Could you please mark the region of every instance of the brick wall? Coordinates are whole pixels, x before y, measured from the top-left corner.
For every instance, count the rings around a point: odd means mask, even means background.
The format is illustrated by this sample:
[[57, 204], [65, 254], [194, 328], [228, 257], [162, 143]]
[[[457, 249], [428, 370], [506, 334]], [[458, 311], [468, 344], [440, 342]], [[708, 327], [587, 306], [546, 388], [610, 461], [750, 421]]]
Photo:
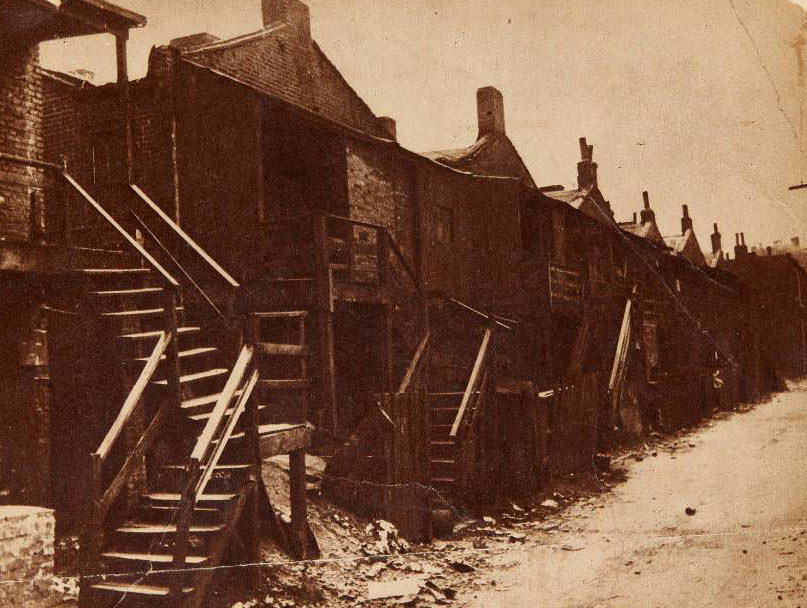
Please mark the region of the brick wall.
[[371, 145], [355, 140], [349, 140], [347, 144], [347, 185], [351, 218], [383, 226], [389, 229], [398, 245], [411, 262], [414, 258], [414, 234], [416, 218], [414, 167], [399, 154], [386, 148]]
[[[36, 68], [38, 63], [38, 48], [31, 48], [5, 53], [0, 68], [0, 152], [41, 160], [43, 154], [43, 140], [41, 130], [43, 106], [42, 82]], [[0, 161], [0, 237], [26, 239], [30, 233], [30, 189], [42, 189], [43, 174], [40, 170]]]
[[338, 122], [344, 123], [367, 132], [380, 135], [374, 114], [347, 83], [335, 67], [313, 41], [296, 33], [292, 27], [283, 27], [234, 45], [223, 48], [192, 52], [186, 55], [188, 60], [219, 70], [294, 104], [302, 106]]
[[233, 272], [237, 279], [258, 263], [255, 246], [259, 233], [258, 217], [261, 201], [263, 151], [260, 146], [262, 129], [262, 111], [260, 100], [250, 91], [203, 71], [190, 67], [182, 70], [178, 107], [180, 119], [178, 137], [181, 207], [180, 212], [183, 228], [225, 268]]
[[462, 300], [481, 306], [499, 308], [503, 314], [515, 304], [512, 300], [517, 297], [516, 280], [521, 249], [519, 213], [520, 186], [516, 181], [481, 178], [449, 172], [438, 167], [424, 164], [418, 172], [418, 196], [424, 211], [421, 230], [423, 265], [427, 289], [445, 290]]
[[4, 312], [0, 321], [0, 373], [4, 380], [0, 385], [0, 504], [24, 504], [49, 505], [51, 500], [50, 467], [50, 396], [48, 370], [47, 333], [47, 321], [41, 308], [41, 290], [29, 281], [21, 279], [3, 281], [0, 285], [0, 299], [3, 303]]
[[23, 506], [0, 507], [0, 578], [5, 584], [0, 584], [0, 605], [11, 607], [15, 606], [36, 608], [60, 604], [50, 587], [49, 577], [53, 574], [54, 562], [54, 519], [52, 510], [42, 508]]

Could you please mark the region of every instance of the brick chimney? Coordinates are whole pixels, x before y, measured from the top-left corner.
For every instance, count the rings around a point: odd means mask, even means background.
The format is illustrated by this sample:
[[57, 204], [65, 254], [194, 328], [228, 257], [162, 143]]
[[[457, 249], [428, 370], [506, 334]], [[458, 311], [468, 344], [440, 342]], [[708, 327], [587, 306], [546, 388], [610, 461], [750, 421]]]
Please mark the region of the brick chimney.
[[692, 220], [689, 216], [688, 205], [684, 204], [682, 207], [681, 230], [683, 236], [688, 230], [693, 230], [693, 224]]
[[492, 134], [505, 134], [505, 129], [503, 98], [502, 93], [492, 86], [477, 89], [478, 138]]
[[744, 256], [748, 255], [748, 249], [745, 243], [744, 233], [735, 233], [735, 237], [736, 243], [734, 249], [735, 255], [735, 259], [738, 259]]
[[790, 238], [791, 243], [791, 247], [796, 249], [800, 249], [800, 238], [797, 236]]
[[722, 249], [721, 240], [721, 235], [718, 229], [717, 222], [712, 225], [714, 230], [711, 236], [712, 253], [717, 254]]
[[376, 123], [381, 133], [393, 141], [397, 141], [397, 133], [396, 122], [393, 118], [385, 116], [380, 116], [376, 118]]
[[643, 197], [643, 208], [640, 213], [641, 225], [645, 224], [652, 221], [655, 221], [655, 215], [653, 210], [651, 209], [649, 199], [649, 195], [647, 191], [643, 191], [642, 195]]
[[287, 23], [293, 27], [300, 38], [304, 40], [311, 40], [310, 25], [310, 18], [309, 7], [299, 0], [262, 0], [262, 8], [263, 24], [265, 28], [280, 23]]
[[578, 175], [578, 187], [581, 189], [597, 185], [597, 164], [593, 162], [593, 145], [588, 145], [585, 137], [580, 137], [579, 142], [581, 157], [581, 161], [577, 163]]

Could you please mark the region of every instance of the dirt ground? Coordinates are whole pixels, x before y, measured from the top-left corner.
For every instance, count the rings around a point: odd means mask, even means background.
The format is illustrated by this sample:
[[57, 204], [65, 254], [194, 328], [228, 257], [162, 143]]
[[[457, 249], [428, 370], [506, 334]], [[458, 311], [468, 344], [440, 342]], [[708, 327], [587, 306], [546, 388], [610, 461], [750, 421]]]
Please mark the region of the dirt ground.
[[[641, 607], [807, 607], [807, 386], [806, 382], [744, 411], [724, 413], [674, 437], [656, 436], [634, 450], [613, 455], [610, 472], [567, 477], [545, 494], [514, 502], [507, 509], [482, 518], [459, 513], [452, 537], [425, 545], [409, 545], [381, 522], [372, 522], [342, 510], [310, 491], [309, 517], [323, 555], [317, 560], [293, 562], [270, 542], [263, 543], [262, 588], [259, 594], [245, 592], [238, 575], [246, 569], [237, 567], [219, 583], [208, 599], [213, 608], [393, 606], [534, 607], [548, 608]], [[272, 500], [280, 512], [287, 511], [287, 481], [284, 462], [265, 465], [264, 476]], [[54, 606], [75, 605], [75, 578], [54, 578]], [[309, 458], [312, 480], [321, 470], [321, 464]]]
[[[514, 504], [505, 512], [459, 524], [452, 538], [384, 555], [375, 533], [365, 533], [365, 522], [314, 500], [315, 526], [331, 528], [322, 538], [323, 559], [304, 563], [278, 565], [266, 570], [267, 587], [262, 598], [244, 599], [241, 606], [378, 606], [565, 607], [679, 607], [787, 606], [807, 608], [807, 387], [806, 383], [740, 413], [722, 413], [694, 429], [670, 438], [659, 438], [613, 460], [611, 473], [568, 479], [551, 494]], [[397, 596], [369, 600], [372, 594], [400, 588]], [[281, 554], [266, 554], [267, 560], [283, 561]]]

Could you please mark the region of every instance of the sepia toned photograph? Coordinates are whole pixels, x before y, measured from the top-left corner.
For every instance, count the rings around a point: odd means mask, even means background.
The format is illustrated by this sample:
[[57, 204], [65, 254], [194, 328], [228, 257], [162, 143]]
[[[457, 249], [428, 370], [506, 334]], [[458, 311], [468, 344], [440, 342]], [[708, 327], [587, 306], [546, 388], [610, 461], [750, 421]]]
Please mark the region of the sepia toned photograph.
[[807, 0], [0, 0], [0, 608], [438, 608], [807, 608]]

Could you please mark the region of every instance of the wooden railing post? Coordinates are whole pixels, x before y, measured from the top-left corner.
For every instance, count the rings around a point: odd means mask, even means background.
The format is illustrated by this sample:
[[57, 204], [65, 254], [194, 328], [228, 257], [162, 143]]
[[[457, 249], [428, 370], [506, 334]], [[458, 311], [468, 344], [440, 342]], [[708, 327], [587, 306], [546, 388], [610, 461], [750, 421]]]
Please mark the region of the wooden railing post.
[[314, 215], [314, 239], [316, 255], [316, 321], [318, 326], [320, 355], [319, 367], [321, 393], [329, 419], [330, 430], [335, 432], [338, 428], [338, 418], [336, 398], [333, 311], [331, 276], [328, 247], [328, 219], [325, 214]]
[[[84, 525], [80, 548], [80, 564], [81, 586], [87, 588], [91, 585], [92, 578], [99, 573], [101, 545], [103, 541], [103, 522], [99, 514], [99, 503], [101, 498], [102, 480], [102, 463], [99, 454], [91, 454], [88, 495], [87, 499], [88, 515]], [[83, 595], [87, 597], [87, 592]]]
[[[246, 506], [245, 519], [245, 547], [250, 565], [247, 574], [249, 585], [254, 589], [259, 588], [261, 580], [261, 568], [257, 565], [260, 561], [260, 519], [259, 514], [262, 468], [262, 462], [260, 450], [260, 417], [257, 399], [251, 398], [246, 401], [246, 429], [250, 462], [250, 481], [252, 485]], [[248, 319], [247, 328], [245, 335], [246, 343], [254, 347], [259, 337], [259, 319], [253, 316]]]
[[165, 366], [168, 391], [168, 397], [169, 409], [176, 414], [180, 412], [181, 402], [180, 372], [178, 336], [177, 307], [177, 290], [169, 286], [165, 286], [164, 293], [164, 329], [170, 340], [166, 352]]
[[200, 462], [196, 459], [190, 458], [186, 467], [186, 482], [180, 496], [176, 521], [176, 530], [174, 538], [174, 549], [172, 565], [173, 574], [170, 585], [170, 593], [173, 599], [173, 604], [178, 605], [179, 600], [182, 596], [186, 577], [186, 560], [188, 549], [189, 533], [194, 511], [196, 496], [196, 487], [200, 473]]
[[308, 542], [307, 533], [307, 507], [306, 484], [306, 473], [305, 468], [306, 454], [304, 448], [289, 452], [289, 468], [291, 517], [291, 526], [292, 536], [300, 559], [304, 559], [306, 555]]

